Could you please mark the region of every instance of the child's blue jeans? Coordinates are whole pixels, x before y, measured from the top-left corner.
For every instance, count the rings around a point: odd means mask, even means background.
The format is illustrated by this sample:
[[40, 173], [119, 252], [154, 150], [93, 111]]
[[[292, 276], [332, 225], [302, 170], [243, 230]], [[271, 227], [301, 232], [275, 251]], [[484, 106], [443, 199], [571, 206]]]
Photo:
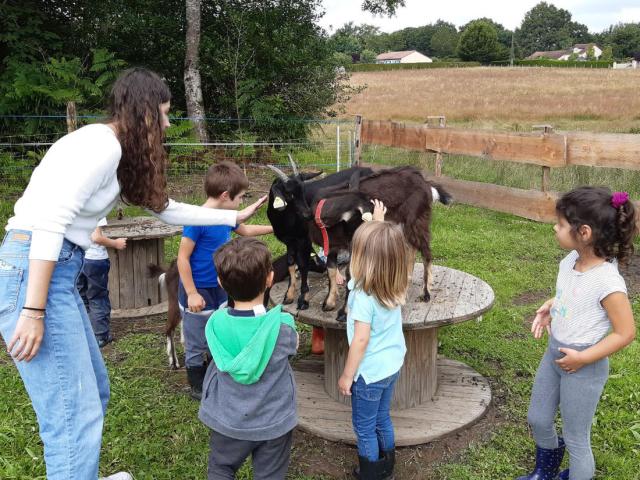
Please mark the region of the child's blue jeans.
[[395, 385], [399, 372], [398, 372], [380, 381], [366, 384], [361, 375], [351, 387], [352, 421], [357, 440], [358, 455], [372, 461], [379, 460], [381, 452], [393, 449], [395, 445], [395, 440], [393, 426], [390, 415], [390, 406]]
[[[109, 397], [109, 383], [106, 369], [85, 308], [76, 286], [76, 280], [82, 266], [84, 251], [65, 239], [53, 272], [47, 299], [43, 339], [37, 355], [29, 362], [21, 361], [16, 364], [37, 416], [40, 435], [44, 445], [44, 456], [48, 480], [91, 480], [97, 478], [102, 435], [103, 420]], [[6, 343], [12, 338], [25, 300], [29, 269], [30, 232], [14, 230], [7, 233], [0, 249], [0, 332]]]
[[77, 286], [88, 313], [94, 333], [99, 342], [100, 340], [107, 341], [110, 336], [110, 320], [111, 306], [109, 298], [108, 283], [108, 278], [110, 267], [110, 263], [109, 259], [96, 260], [85, 259], [83, 267], [77, 281]]

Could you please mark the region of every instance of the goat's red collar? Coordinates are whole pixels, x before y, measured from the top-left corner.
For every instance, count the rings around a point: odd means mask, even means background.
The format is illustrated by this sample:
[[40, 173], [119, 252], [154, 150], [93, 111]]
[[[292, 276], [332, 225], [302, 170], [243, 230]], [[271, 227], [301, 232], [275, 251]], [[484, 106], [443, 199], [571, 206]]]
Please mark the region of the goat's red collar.
[[321, 216], [321, 211], [326, 199], [321, 199], [318, 203], [316, 207], [314, 218], [316, 224], [320, 230], [322, 235], [324, 256], [328, 256], [329, 252], [329, 240], [327, 231], [326, 227], [322, 221]]

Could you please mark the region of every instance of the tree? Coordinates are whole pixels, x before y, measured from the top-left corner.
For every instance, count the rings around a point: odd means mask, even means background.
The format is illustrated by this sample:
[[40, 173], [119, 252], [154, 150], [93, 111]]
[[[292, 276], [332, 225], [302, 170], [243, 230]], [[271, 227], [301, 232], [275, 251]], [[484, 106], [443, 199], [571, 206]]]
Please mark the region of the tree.
[[499, 43], [501, 47], [497, 59], [505, 59], [509, 58], [513, 41], [514, 57], [521, 57], [520, 47], [516, 42], [516, 40], [514, 32], [505, 28], [502, 24], [498, 23], [491, 19], [486, 17], [482, 17], [471, 21], [459, 28], [461, 34], [467, 27], [475, 21], [481, 20], [493, 26], [496, 31]]
[[454, 26], [453, 29], [447, 26], [438, 26], [431, 37], [429, 53], [436, 57], [441, 58], [450, 57], [455, 54], [458, 41], [458, 33]]
[[397, 8], [405, 6], [405, 0], [364, 0], [362, 4], [362, 10], [369, 11], [374, 14], [385, 15], [391, 16], [395, 15]]
[[368, 64], [375, 63], [376, 57], [376, 52], [375, 52], [371, 50], [363, 50], [361, 54], [360, 61], [362, 63], [366, 63]]
[[632, 57], [638, 52], [640, 52], [640, 23], [631, 23], [623, 24], [621, 23], [611, 27], [605, 35], [606, 39], [604, 43], [608, 43], [612, 46], [613, 56], [620, 59]]
[[587, 49], [586, 58], [588, 61], [592, 61], [596, 60], [595, 51], [595, 49], [593, 45], [592, 45]]
[[334, 52], [332, 56], [332, 59], [336, 67], [344, 67], [353, 63], [352, 58], [351, 56], [341, 52]]
[[604, 47], [601, 55], [599, 60], [604, 61], [609, 61], [609, 62], [613, 60], [613, 50], [611, 45], [607, 45], [609, 46]]
[[205, 110], [202, 93], [200, 72], [199, 65], [199, 53], [201, 30], [200, 26], [201, 22], [201, 0], [185, 0], [186, 12], [186, 49], [184, 65], [184, 74], [185, 96], [188, 116], [192, 119], [199, 142], [204, 143], [208, 142], [208, 137], [205, 122]]
[[337, 29], [330, 39], [330, 42], [333, 50], [350, 56], [358, 54], [364, 49], [358, 36], [358, 30], [356, 26], [354, 26], [353, 22], [350, 22]]
[[70, 133], [77, 128], [77, 121], [76, 116], [78, 104], [85, 104], [95, 108], [96, 104], [102, 103], [107, 87], [112, 83], [120, 69], [124, 67], [124, 62], [115, 58], [114, 54], [102, 49], [92, 50], [92, 61], [83, 61], [76, 57], [68, 59], [64, 57], [59, 58], [50, 58], [48, 62], [42, 63], [39, 67], [43, 74], [42, 76], [16, 77], [13, 83], [13, 91], [8, 94], [17, 100], [26, 99], [45, 102], [55, 107], [65, 106], [67, 114], [67, 128]]
[[488, 63], [494, 60], [500, 54], [500, 49], [495, 28], [487, 22], [481, 21], [477, 21], [469, 25], [461, 35], [458, 46], [457, 51], [462, 60], [477, 61], [484, 63]]
[[[308, 132], [311, 125], [306, 119], [334, 115], [351, 92], [344, 74], [336, 74], [331, 45], [318, 23], [321, 13], [321, 0], [266, 1], [262, 0], [218, 0], [201, 3], [199, 65], [203, 101], [210, 116], [237, 120], [207, 124], [218, 138], [238, 136], [240, 126], [254, 137], [262, 139], [281, 138], [300, 138]], [[76, 67], [72, 60], [78, 58], [83, 66], [91, 59], [91, 50], [103, 49], [118, 53], [118, 57], [131, 65], [141, 65], [156, 71], [167, 81], [172, 93], [173, 111], [186, 111], [185, 72], [187, 13], [185, 0], [102, 0], [98, 2], [62, 0], [2, 0], [0, 6], [0, 114], [58, 114], [65, 105], [42, 93], [26, 95], [27, 87], [52, 83], [52, 76], [42, 68], [52, 58], [69, 63], [64, 68]], [[80, 108], [98, 113], [105, 100], [92, 95], [89, 100], [78, 104]], [[59, 125], [51, 119], [49, 129], [59, 131]], [[8, 122], [0, 117], [1, 128], [5, 133]], [[33, 127], [43, 132], [44, 119]]]
[[[203, 89], [210, 114], [217, 117], [234, 118], [259, 139], [300, 138], [307, 133], [311, 125], [306, 119], [332, 115], [350, 92], [345, 75], [336, 74], [334, 53], [318, 22], [320, 0], [303, 0], [280, 2], [265, 2], [261, 0], [220, 0], [214, 5], [203, 3], [203, 32], [201, 57], [208, 60], [201, 65]], [[238, 134], [238, 129], [226, 124], [217, 124], [217, 134]]]
[[541, 2], [527, 12], [517, 33], [518, 42], [522, 49], [525, 56], [529, 55], [535, 51], [549, 51], [567, 48], [577, 42], [587, 42], [591, 40], [587, 26], [571, 21], [571, 13], [564, 9], [560, 9], [545, 2]]

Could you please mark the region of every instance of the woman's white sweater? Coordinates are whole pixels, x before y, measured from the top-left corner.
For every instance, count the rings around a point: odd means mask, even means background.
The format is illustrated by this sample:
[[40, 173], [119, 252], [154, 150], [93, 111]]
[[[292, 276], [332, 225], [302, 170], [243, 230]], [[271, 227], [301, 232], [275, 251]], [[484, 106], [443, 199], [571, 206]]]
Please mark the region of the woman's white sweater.
[[[8, 222], [6, 230], [18, 229], [32, 231], [32, 238], [29, 259], [57, 261], [64, 237], [85, 249], [91, 245], [90, 237], [99, 220], [107, 215], [115, 205], [120, 195], [120, 186], [117, 179], [117, 170], [121, 155], [121, 146], [113, 130], [105, 124], [93, 124], [81, 128], [61, 138], [52, 145], [40, 163], [34, 170], [27, 188], [14, 207], [15, 214]], [[236, 225], [237, 212], [233, 210], [217, 210], [180, 203], [170, 200], [166, 209], [159, 213], [150, 212], [164, 222], [176, 225]]]

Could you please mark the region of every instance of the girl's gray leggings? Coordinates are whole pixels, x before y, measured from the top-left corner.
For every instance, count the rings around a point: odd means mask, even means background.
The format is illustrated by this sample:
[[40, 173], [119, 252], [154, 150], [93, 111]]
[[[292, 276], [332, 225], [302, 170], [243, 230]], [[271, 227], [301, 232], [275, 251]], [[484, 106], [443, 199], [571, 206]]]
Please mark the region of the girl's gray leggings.
[[562, 420], [562, 431], [570, 462], [570, 480], [591, 480], [595, 473], [595, 464], [590, 443], [590, 434], [592, 422], [603, 389], [608, 377], [609, 368], [608, 357], [591, 364], [586, 365], [573, 374], [567, 373], [554, 362], [565, 355], [557, 349], [564, 347], [582, 351], [589, 346], [575, 346], [562, 344], [551, 337], [546, 351], [536, 373], [528, 414], [528, 421], [531, 426], [537, 446], [547, 449], [558, 448], [558, 441], [554, 421], [559, 406]]

